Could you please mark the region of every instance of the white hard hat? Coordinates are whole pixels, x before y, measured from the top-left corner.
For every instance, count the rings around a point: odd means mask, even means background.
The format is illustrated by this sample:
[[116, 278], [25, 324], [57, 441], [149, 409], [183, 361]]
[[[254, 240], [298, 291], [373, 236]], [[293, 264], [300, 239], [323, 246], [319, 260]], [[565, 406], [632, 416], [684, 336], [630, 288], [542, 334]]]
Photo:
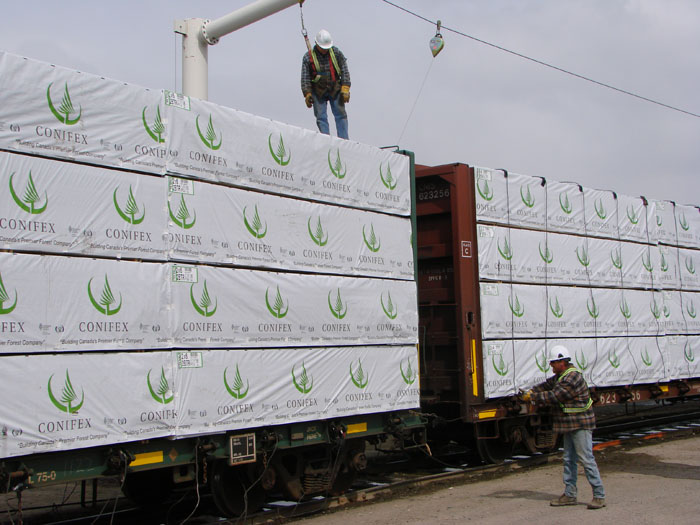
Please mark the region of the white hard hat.
[[332, 37], [328, 31], [324, 29], [321, 29], [316, 36], [315, 41], [316, 45], [323, 49], [330, 49], [333, 45]]
[[552, 357], [550, 359], [550, 363], [553, 362], [563, 360], [571, 361], [571, 355], [569, 351], [565, 346], [561, 345], [556, 345], [551, 349], [550, 353]]

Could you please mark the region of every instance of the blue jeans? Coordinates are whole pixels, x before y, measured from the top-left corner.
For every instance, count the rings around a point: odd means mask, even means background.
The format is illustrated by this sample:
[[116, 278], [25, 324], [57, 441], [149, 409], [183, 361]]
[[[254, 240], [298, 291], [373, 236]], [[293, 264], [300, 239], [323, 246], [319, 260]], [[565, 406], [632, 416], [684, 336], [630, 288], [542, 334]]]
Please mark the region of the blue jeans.
[[330, 103], [331, 110], [335, 118], [337, 134], [338, 138], [348, 139], [348, 126], [347, 115], [341, 93], [339, 91], [336, 96], [332, 97], [327, 93], [319, 97], [316, 93], [312, 93], [313, 107], [314, 113], [319, 131], [324, 134], [329, 134], [329, 125], [327, 115], [327, 103]]
[[605, 498], [605, 492], [596, 462], [592, 450], [592, 431], [580, 429], [570, 432], [563, 433], [563, 445], [564, 449], [563, 464], [563, 479], [565, 486], [565, 495], [572, 497], [577, 497], [577, 473], [578, 469], [577, 464], [579, 459], [584, 467], [585, 474], [593, 490], [593, 498]]

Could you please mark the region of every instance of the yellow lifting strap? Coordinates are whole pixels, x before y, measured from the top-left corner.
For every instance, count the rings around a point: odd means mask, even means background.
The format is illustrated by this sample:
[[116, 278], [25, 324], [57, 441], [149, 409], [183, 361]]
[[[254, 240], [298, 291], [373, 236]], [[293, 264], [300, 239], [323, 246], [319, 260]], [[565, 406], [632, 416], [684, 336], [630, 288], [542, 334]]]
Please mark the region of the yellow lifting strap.
[[[593, 400], [589, 394], [589, 399], [587, 403], [584, 407], [567, 407], [562, 403], [560, 403], [560, 407], [564, 413], [569, 414], [577, 413], [581, 413], [586, 411], [590, 409], [593, 404]], [[574, 371], [579, 372], [583, 377], [583, 372], [575, 367], [570, 367], [561, 374], [557, 380], [557, 382], [562, 381], [563, 377], [570, 373]], [[585, 377], [584, 380], [585, 383]]]

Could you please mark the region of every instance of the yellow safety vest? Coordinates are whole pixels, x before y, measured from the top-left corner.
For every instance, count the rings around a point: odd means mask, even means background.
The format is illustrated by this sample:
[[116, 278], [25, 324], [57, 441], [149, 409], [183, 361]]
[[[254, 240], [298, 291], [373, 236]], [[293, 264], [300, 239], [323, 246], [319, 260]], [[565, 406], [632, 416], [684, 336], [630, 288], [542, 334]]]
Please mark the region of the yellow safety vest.
[[[579, 413], [584, 412], [590, 409], [593, 403], [593, 399], [591, 398], [589, 393], [589, 399], [587, 403], [584, 407], [567, 407], [562, 403], [560, 403], [560, 407], [564, 413], [568, 414]], [[571, 372], [576, 371], [583, 375], [582, 371], [575, 367], [571, 367], [567, 369], [558, 377], [557, 382], [561, 381], [563, 378], [565, 376]], [[585, 384], [585, 377], [584, 382]]]

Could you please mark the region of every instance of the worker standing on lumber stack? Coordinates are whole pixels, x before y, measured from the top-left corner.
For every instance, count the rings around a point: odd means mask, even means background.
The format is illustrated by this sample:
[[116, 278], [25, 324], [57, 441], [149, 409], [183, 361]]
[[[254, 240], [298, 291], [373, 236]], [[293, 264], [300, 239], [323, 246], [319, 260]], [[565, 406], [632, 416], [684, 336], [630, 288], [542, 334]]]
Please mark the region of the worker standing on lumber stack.
[[593, 490], [593, 500], [588, 504], [587, 509], [597, 509], [605, 507], [605, 492], [592, 449], [592, 431], [595, 427], [595, 415], [592, 408], [593, 402], [586, 382], [581, 371], [571, 363], [571, 356], [567, 348], [558, 344], [552, 350], [553, 356], [549, 363], [555, 375], [522, 395], [522, 399], [541, 406], [548, 405], [555, 406], [553, 418], [553, 431], [562, 434], [564, 451], [563, 464], [563, 479], [565, 486], [564, 494], [549, 503], [553, 506], [577, 505], [577, 462], [581, 461], [586, 476]]
[[348, 125], [345, 104], [349, 102], [350, 96], [350, 76], [346, 58], [342, 52], [334, 46], [330, 33], [324, 28], [317, 33], [314, 47], [304, 54], [302, 62], [301, 81], [301, 87], [307, 107], [313, 107], [319, 132], [330, 135], [327, 114], [327, 103], [330, 103], [331, 110], [335, 118], [337, 135], [341, 138], [348, 139]]

